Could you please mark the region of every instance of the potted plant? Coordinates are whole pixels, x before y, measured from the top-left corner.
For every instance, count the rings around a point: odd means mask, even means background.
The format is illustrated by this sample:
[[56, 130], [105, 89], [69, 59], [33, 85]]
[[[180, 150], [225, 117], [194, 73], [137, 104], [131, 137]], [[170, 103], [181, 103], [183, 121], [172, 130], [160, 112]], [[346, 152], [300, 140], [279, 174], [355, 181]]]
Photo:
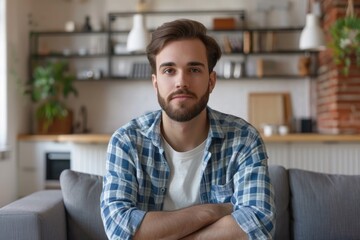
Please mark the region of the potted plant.
[[330, 45], [330, 47], [333, 51], [334, 58], [336, 63], [343, 66], [343, 74], [348, 75], [351, 64], [355, 61], [358, 66], [360, 65], [360, 19], [354, 13], [353, 1], [349, 0], [347, 9], [345, 17], [337, 19], [331, 27], [330, 32], [332, 39]]
[[24, 93], [31, 96], [32, 101], [39, 104], [36, 109], [37, 129], [38, 134], [66, 134], [72, 132], [72, 112], [66, 105], [64, 101], [71, 93], [77, 96], [78, 93], [73, 84], [75, 77], [68, 72], [68, 63], [65, 61], [54, 61], [35, 67], [33, 74], [33, 78]]

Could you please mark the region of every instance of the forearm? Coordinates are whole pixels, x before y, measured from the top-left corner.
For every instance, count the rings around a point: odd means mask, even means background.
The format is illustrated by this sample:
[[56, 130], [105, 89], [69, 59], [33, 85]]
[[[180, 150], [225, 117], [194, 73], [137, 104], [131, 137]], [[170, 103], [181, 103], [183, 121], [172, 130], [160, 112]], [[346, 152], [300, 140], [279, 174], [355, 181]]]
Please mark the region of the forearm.
[[204, 204], [194, 206], [179, 210], [166, 212], [159, 211], [153, 212], [148, 212], [145, 216], [141, 224], [134, 237], [134, 240], [145, 239], [149, 240], [152, 239], [180, 239], [205, 227], [213, 223], [232, 212], [232, 208], [231, 204]]
[[248, 239], [247, 235], [246, 234], [236, 222], [231, 215], [227, 215], [210, 225], [201, 229], [201, 230], [189, 235], [182, 239], [183, 240], [199, 240], [203, 239], [210, 240], [215, 240], [219, 239], [226, 240], [238, 240], [236, 239], [243, 240]]

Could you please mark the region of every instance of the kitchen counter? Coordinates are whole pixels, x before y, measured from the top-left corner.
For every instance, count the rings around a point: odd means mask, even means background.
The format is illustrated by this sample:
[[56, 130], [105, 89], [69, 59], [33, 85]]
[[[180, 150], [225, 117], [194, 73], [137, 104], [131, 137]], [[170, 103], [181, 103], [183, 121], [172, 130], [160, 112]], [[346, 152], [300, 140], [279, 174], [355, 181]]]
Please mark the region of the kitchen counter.
[[[360, 142], [360, 135], [336, 135], [314, 134], [289, 134], [284, 136], [276, 135], [267, 137], [263, 136], [264, 142], [270, 142], [274, 143], [279, 142], [279, 143], [286, 142]], [[107, 144], [111, 136], [110, 134], [82, 134], [48, 135], [34, 135], [22, 134], [18, 136], [18, 141], [48, 141], [63, 142], [86, 143], [90, 143]]]
[[[341, 174], [360, 174], [359, 164], [360, 148], [360, 134], [354, 135], [334, 135], [312, 134], [289, 134], [284, 136], [276, 135], [264, 138], [269, 159], [269, 164], [277, 165], [281, 165], [287, 168], [296, 168], [322, 172]], [[58, 135], [25, 135], [18, 135], [19, 168], [22, 176], [21, 191], [27, 193], [29, 180], [36, 175], [40, 179], [36, 179], [31, 182], [34, 186], [43, 180], [44, 169], [45, 169], [44, 161], [39, 161], [41, 159], [49, 152], [71, 152], [71, 168], [75, 171], [84, 172], [101, 175], [105, 174], [107, 146], [112, 134], [80, 134]], [[36, 174], [32, 171], [27, 169], [36, 169]]]
[[18, 141], [45, 141], [64, 142], [85, 143], [98, 143], [100, 144], [105, 143], [107, 144], [111, 136], [112, 135], [106, 134], [71, 134], [49, 135], [36, 135], [20, 134], [22, 135], [18, 135]]

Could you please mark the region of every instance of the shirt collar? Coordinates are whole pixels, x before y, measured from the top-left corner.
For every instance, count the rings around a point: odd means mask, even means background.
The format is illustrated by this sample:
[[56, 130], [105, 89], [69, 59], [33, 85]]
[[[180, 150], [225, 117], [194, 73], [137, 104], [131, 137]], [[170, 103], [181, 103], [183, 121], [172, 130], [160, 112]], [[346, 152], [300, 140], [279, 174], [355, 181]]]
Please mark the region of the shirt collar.
[[[143, 125], [142, 134], [146, 137], [152, 140], [153, 144], [157, 147], [161, 148], [161, 121], [162, 111], [160, 110], [155, 112], [152, 115], [153, 120], [151, 125], [146, 125], [148, 124]], [[214, 110], [209, 107], [207, 107], [207, 113], [209, 120], [210, 127], [209, 131], [208, 138], [222, 138], [224, 137], [224, 133], [221, 127], [221, 124], [223, 120], [221, 119], [221, 115], [218, 111]]]

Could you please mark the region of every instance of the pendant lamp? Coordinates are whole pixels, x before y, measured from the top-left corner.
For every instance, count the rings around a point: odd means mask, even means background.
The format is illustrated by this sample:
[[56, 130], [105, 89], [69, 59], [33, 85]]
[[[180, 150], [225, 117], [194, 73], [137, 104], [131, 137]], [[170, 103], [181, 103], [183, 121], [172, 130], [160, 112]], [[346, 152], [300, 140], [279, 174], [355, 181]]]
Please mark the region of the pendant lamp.
[[150, 39], [150, 35], [145, 25], [145, 21], [144, 16], [143, 14], [134, 14], [133, 19], [133, 25], [131, 30], [129, 33], [127, 41], [127, 51], [130, 52], [145, 52]]
[[322, 29], [320, 25], [319, 17], [311, 11], [310, 10], [312, 7], [312, 2], [309, 1], [308, 12], [306, 16], [306, 24], [300, 35], [300, 40], [299, 45], [300, 49], [305, 50], [324, 50], [326, 47], [324, 34]]

